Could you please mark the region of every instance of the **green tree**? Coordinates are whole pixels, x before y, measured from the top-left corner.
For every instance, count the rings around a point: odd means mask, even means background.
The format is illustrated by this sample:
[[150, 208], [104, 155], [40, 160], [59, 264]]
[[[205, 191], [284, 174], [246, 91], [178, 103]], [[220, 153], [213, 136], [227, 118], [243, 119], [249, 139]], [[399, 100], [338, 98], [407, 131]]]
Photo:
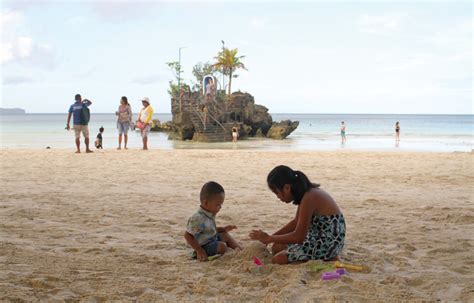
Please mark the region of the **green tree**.
[[167, 62], [166, 64], [171, 70], [172, 71], [176, 81], [172, 80], [169, 81], [169, 87], [168, 92], [172, 97], [174, 96], [178, 96], [179, 94], [179, 87], [178, 83], [180, 83], [181, 88], [185, 91], [189, 91], [190, 90], [190, 86], [181, 79], [180, 78], [183, 72], [182, 68], [181, 70], [181, 66], [178, 61], [174, 61], [172, 62]]
[[225, 48], [219, 52], [217, 57], [215, 57], [217, 62], [212, 66], [217, 70], [222, 70], [223, 74], [229, 76], [229, 87], [228, 94], [231, 95], [231, 88], [232, 78], [238, 77], [235, 73], [236, 70], [240, 68], [247, 70], [246, 66], [240, 60], [246, 56], [237, 56], [238, 48], [232, 49]]
[[[177, 82], [178, 80], [178, 74], [179, 76], [182, 71], [181, 68], [181, 66], [178, 61], [171, 61], [173, 62], [168, 62], [165, 64], [169, 67], [173, 74], [176, 80]], [[176, 96], [180, 93], [179, 92], [178, 84], [173, 81], [175, 80], [170, 80], [169, 83], [168, 93], [169, 93], [171, 97]]]

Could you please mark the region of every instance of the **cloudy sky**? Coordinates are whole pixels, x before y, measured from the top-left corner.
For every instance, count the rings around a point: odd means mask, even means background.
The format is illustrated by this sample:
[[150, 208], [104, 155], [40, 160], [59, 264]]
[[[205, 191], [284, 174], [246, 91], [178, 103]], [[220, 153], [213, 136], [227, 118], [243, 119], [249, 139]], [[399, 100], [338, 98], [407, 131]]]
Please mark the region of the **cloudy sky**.
[[300, 2], [262, 1], [258, 2], [134, 1], [1, 1], [1, 47], [0, 51], [1, 77], [1, 107], [22, 107], [32, 113], [65, 113], [77, 92], [94, 101], [93, 112], [114, 112], [121, 96], [126, 95], [137, 110], [141, 96], [149, 96], [156, 112], [170, 112], [169, 97], [167, 93], [168, 81], [174, 77], [165, 62], [178, 60], [178, 49], [182, 46], [183, 79], [192, 81], [191, 67], [199, 62], [212, 61], [224, 42], [226, 47], [238, 49], [249, 71], [240, 71], [232, 89], [250, 92], [258, 103], [267, 106], [274, 113], [400, 113], [473, 114], [472, 91], [472, 41], [473, 25], [471, 1], [406, 1]]

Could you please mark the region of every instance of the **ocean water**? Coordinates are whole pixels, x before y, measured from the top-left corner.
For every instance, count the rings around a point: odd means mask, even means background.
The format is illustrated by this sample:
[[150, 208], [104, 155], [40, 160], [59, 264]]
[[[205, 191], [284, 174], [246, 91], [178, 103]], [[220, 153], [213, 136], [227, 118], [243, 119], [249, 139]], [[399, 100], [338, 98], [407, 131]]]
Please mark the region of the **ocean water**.
[[[457, 151], [470, 152], [473, 148], [473, 135], [474, 115], [388, 115], [366, 114], [271, 114], [275, 122], [288, 119], [301, 121], [299, 127], [286, 140], [276, 140], [256, 138], [239, 141], [236, 145], [230, 142], [218, 143], [207, 143], [172, 141], [167, 139], [167, 133], [150, 133], [149, 145], [153, 149], [240, 149], [291, 150], [338, 150], [435, 151], [450, 152]], [[60, 149], [67, 148], [74, 149], [74, 132], [65, 130], [67, 114], [28, 114], [22, 115], [0, 116], [0, 149], [43, 149], [47, 147]], [[103, 144], [105, 150], [117, 147], [116, 115], [112, 114], [96, 114], [92, 113], [89, 127], [91, 135], [91, 142], [93, 142], [100, 126], [105, 128]], [[129, 148], [141, 148], [141, 138], [138, 132], [130, 132], [129, 137]], [[401, 140], [399, 144], [395, 145], [394, 128], [396, 120], [400, 122], [401, 130]], [[340, 122], [345, 120], [347, 141], [343, 146], [340, 141]], [[171, 121], [171, 114], [155, 114], [154, 118], [163, 121]]]

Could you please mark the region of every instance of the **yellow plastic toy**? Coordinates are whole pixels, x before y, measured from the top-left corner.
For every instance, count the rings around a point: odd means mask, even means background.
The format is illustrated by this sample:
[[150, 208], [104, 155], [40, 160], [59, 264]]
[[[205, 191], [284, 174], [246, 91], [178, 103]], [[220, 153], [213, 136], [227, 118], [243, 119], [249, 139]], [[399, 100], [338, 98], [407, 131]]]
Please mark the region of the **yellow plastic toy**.
[[355, 265], [339, 262], [341, 261], [336, 261], [334, 264], [336, 268], [343, 268], [347, 270], [360, 271], [366, 271], [368, 268], [364, 266], [359, 265]]

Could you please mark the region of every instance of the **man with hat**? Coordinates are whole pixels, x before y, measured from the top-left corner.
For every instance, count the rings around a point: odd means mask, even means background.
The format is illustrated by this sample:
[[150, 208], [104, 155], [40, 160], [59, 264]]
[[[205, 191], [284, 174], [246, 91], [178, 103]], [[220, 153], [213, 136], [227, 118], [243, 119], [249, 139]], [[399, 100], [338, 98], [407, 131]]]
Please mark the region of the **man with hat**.
[[142, 97], [142, 103], [143, 107], [140, 111], [138, 115], [137, 127], [141, 128], [140, 129], [143, 142], [143, 150], [147, 150], [148, 148], [147, 144], [148, 140], [148, 133], [149, 133], [152, 126], [153, 110], [153, 109], [150, 105], [150, 101], [148, 97], [144, 97], [143, 99]]

